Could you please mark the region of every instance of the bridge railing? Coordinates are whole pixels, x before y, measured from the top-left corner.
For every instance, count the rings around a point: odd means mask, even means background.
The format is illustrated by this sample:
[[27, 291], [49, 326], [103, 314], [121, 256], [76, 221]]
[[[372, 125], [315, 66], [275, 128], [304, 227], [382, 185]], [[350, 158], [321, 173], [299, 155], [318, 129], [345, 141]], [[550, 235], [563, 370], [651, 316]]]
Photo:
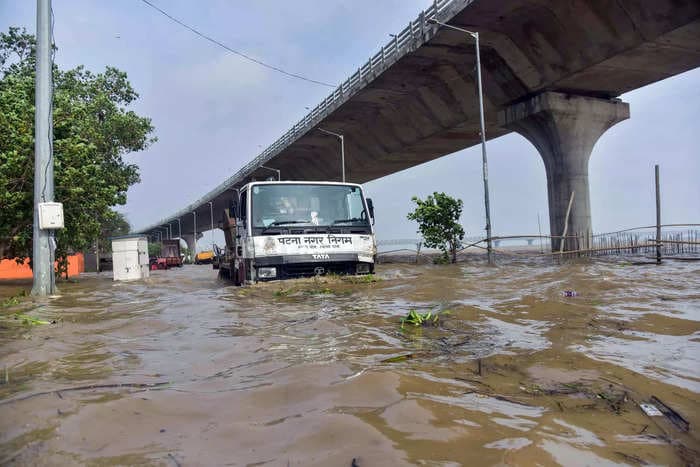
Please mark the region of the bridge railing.
[[368, 83], [369, 78], [374, 78], [398, 60], [406, 51], [413, 50], [421, 45], [423, 41], [423, 33], [428, 28], [428, 19], [438, 19], [440, 15], [454, 0], [434, 0], [433, 4], [419, 15], [416, 20], [412, 21], [387, 44], [356, 71], [335, 89], [303, 118], [292, 126], [287, 132], [269, 146], [260, 154], [245, 165], [215, 189], [171, 217], [165, 219], [143, 231], [148, 230], [188, 214], [193, 210], [218, 196], [239, 181], [244, 179], [312, 128]]

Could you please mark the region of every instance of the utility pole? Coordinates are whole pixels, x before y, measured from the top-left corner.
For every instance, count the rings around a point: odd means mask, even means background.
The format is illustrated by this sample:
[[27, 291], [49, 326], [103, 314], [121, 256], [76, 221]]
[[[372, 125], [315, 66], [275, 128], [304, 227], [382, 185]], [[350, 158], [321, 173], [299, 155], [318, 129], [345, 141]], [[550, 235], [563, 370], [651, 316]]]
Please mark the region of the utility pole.
[[39, 203], [52, 202], [54, 195], [54, 187], [52, 143], [53, 137], [52, 112], [52, 85], [51, 40], [52, 34], [50, 17], [51, 13], [51, 0], [37, 0], [36, 54], [35, 107], [35, 152], [34, 185], [33, 254], [32, 262], [33, 276], [32, 295], [45, 296], [55, 293], [55, 283], [53, 259], [55, 244], [51, 231], [39, 228]]

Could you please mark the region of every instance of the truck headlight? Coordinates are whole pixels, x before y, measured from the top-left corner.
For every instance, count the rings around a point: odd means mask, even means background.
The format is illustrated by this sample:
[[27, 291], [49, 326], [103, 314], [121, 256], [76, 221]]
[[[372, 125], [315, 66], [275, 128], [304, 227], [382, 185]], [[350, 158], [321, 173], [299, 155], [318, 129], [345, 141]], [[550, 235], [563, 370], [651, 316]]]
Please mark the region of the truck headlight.
[[257, 269], [258, 273], [258, 277], [262, 279], [276, 278], [277, 274], [276, 267], [261, 267]]
[[368, 263], [357, 263], [356, 268], [356, 273], [361, 274], [366, 274], [370, 272], [370, 264]]

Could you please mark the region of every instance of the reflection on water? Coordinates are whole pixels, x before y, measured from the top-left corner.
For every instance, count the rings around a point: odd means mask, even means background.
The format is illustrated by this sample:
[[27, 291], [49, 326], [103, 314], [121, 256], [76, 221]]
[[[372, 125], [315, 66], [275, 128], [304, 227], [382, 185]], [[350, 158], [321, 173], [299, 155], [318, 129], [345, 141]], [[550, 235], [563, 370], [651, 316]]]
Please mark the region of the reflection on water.
[[[113, 283], [108, 275], [86, 275], [78, 282], [61, 285], [62, 297], [41, 303], [28, 301], [0, 312], [0, 464], [201, 465], [352, 465], [465, 465], [596, 465], [685, 464], [697, 461], [700, 384], [700, 263], [685, 263], [648, 267], [606, 260], [563, 265], [515, 259], [491, 268], [476, 260], [456, 266], [380, 265], [377, 283], [334, 279], [279, 282], [238, 289], [216, 279], [215, 271], [203, 265], [156, 272], [146, 283]], [[688, 419], [692, 428], [686, 434], [662, 417], [649, 418], [637, 406], [654, 395]], [[411, 309], [441, 313], [438, 327], [400, 329], [399, 320]], [[10, 318], [17, 311], [57, 323], [29, 328]], [[0, 299], [16, 292], [18, 287], [0, 286]], [[576, 290], [577, 297], [564, 297], [563, 290]]]

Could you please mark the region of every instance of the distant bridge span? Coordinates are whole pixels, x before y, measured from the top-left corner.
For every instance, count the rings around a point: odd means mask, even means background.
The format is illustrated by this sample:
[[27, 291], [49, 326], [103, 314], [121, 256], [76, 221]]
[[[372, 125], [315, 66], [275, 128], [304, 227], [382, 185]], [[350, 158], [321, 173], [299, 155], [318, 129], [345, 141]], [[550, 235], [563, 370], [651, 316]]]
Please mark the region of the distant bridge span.
[[547, 172], [551, 235], [561, 235], [566, 209], [572, 190], [575, 194], [568, 231], [589, 236], [591, 227], [588, 185], [588, 158], [597, 139], [612, 125], [629, 117], [629, 107], [615, 98], [623, 93], [700, 66], [700, 2], [696, 0], [588, 0], [543, 2], [539, 0], [438, 0], [277, 141], [209, 193], [178, 212], [137, 232], [151, 234], [170, 222], [177, 234], [177, 218], [181, 223], [182, 237], [191, 244], [196, 211], [197, 232], [210, 228], [210, 207], [213, 208], [215, 226], [223, 209], [229, 206], [236, 189], [253, 178], [262, 179], [274, 174], [261, 166], [279, 169], [284, 180], [339, 180], [340, 164], [338, 140], [316, 130], [320, 127], [345, 135], [347, 180], [361, 184], [472, 146], [480, 142], [478, 104], [475, 83], [475, 57], [472, 39], [465, 34], [428, 23], [431, 18], [481, 33], [487, 136], [490, 140], [515, 130], [530, 140], [542, 155]]

